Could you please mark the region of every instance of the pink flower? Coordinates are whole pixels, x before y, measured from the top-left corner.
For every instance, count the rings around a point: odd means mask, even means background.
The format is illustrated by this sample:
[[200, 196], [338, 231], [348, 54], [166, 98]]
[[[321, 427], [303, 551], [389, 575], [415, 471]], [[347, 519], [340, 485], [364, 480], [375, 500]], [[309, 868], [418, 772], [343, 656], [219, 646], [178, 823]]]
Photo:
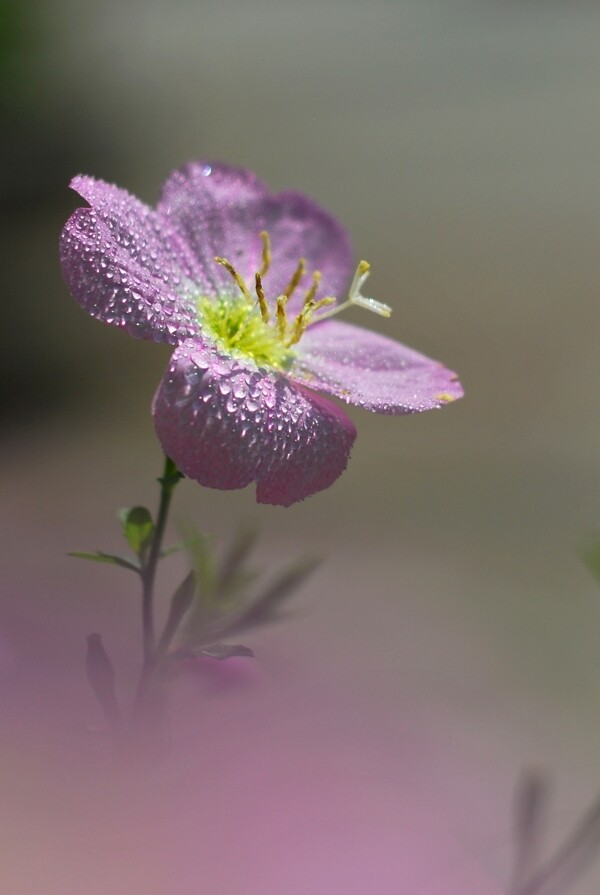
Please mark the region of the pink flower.
[[345, 468], [357, 431], [346, 413], [319, 391], [380, 414], [404, 414], [436, 408], [463, 395], [455, 375], [438, 363], [388, 338], [331, 318], [344, 307], [355, 303], [388, 317], [390, 308], [360, 294], [370, 269], [366, 261], [359, 264], [346, 299], [339, 300], [352, 277], [352, 254], [346, 233], [334, 218], [300, 193], [273, 193], [250, 171], [199, 161], [174, 172], [166, 182], [155, 211], [121, 189], [86, 176], [77, 176], [70, 185], [90, 204], [73, 212], [62, 233], [60, 250], [63, 275], [74, 297], [92, 316], [126, 330], [130, 335], [176, 346], [153, 402], [153, 418], [161, 446], [185, 475], [211, 488], [234, 489], [256, 482], [258, 502], [287, 506], [331, 485]]

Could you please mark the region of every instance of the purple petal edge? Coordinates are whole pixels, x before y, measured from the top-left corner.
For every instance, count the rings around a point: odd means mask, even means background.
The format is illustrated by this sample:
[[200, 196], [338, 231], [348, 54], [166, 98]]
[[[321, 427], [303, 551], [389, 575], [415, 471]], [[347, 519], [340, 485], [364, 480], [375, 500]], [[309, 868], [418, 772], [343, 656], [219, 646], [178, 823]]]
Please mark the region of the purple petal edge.
[[[165, 183], [157, 210], [177, 231], [192, 251], [212, 294], [232, 289], [229, 275], [213, 261], [216, 255], [226, 257], [251, 285], [262, 264], [262, 244], [259, 233], [265, 229], [270, 235], [272, 255], [271, 267], [264, 278], [265, 293], [272, 301], [283, 292], [302, 256], [306, 260], [307, 272], [301, 288], [309, 287], [312, 272], [317, 269], [322, 273], [320, 295], [343, 295], [352, 273], [352, 251], [346, 231], [330, 213], [302, 194], [291, 191], [272, 194], [266, 184], [250, 171], [206, 160], [190, 163], [175, 171]], [[295, 300], [289, 305], [293, 312]]]
[[291, 374], [311, 388], [333, 395], [347, 402], [371, 411], [384, 414], [408, 414], [438, 408], [463, 397], [463, 389], [455, 374], [441, 364], [387, 337], [350, 324], [333, 321], [327, 321], [309, 328], [299, 345], [298, 361]]
[[124, 329], [134, 337], [175, 344], [182, 339], [197, 333], [199, 329], [194, 304], [185, 297], [185, 284], [189, 267], [155, 213], [124, 191], [89, 177], [79, 176], [72, 181], [73, 187], [84, 199], [98, 203], [93, 207], [85, 206], [76, 209], [63, 228], [60, 241], [60, 260], [64, 278], [75, 299], [95, 318]]

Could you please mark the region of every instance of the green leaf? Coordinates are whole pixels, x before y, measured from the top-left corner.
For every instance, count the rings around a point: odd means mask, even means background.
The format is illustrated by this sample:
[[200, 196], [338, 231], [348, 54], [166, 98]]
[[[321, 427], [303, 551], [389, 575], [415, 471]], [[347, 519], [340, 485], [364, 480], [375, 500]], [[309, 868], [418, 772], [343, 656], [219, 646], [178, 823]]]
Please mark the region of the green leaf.
[[216, 643], [195, 651], [198, 656], [203, 657], [208, 657], [220, 660], [225, 660], [235, 656], [250, 657], [254, 657], [253, 651], [249, 648], [241, 644], [236, 644]]
[[139, 573], [140, 569], [139, 563], [135, 560], [120, 556], [108, 554], [100, 551], [94, 553], [74, 551], [67, 554], [70, 556], [96, 562], [116, 565]]
[[177, 543], [161, 550], [160, 557], [163, 558], [185, 550], [193, 549], [199, 540], [207, 538], [203, 535], [199, 535]]
[[280, 611], [284, 602], [290, 598], [302, 585], [320, 564], [320, 560], [316, 558], [306, 558], [288, 567], [271, 583], [259, 598], [254, 601], [238, 615], [225, 624], [226, 633], [237, 632], [276, 621], [282, 617]]
[[302, 585], [320, 563], [320, 558], [305, 558], [283, 570], [263, 591], [261, 595], [247, 603], [245, 601], [239, 609], [216, 618], [201, 619], [195, 624], [189, 624], [185, 633], [187, 643], [196, 647], [211, 643], [220, 638], [239, 634], [249, 629], [279, 621], [285, 617], [281, 610], [283, 605]]
[[514, 822], [513, 827], [515, 835], [511, 892], [527, 892], [528, 883], [539, 863], [539, 856], [547, 823], [550, 792], [550, 782], [546, 775], [537, 768], [530, 768], [523, 774], [516, 789], [514, 803]]
[[189, 555], [197, 580], [200, 592], [205, 599], [211, 600], [216, 587], [217, 579], [217, 570], [216, 561], [212, 547], [212, 535], [204, 534], [198, 531], [194, 525], [188, 522], [183, 527], [182, 533], [186, 542]]
[[172, 660], [182, 660], [198, 658], [212, 658], [220, 660], [225, 660], [235, 656], [254, 657], [253, 651], [249, 648], [241, 644], [230, 644], [219, 642], [202, 647], [196, 648], [189, 648], [185, 647], [177, 650], [168, 657]]
[[222, 562], [219, 579], [219, 588], [222, 593], [226, 593], [233, 585], [234, 590], [239, 578], [245, 582], [255, 576], [243, 569], [258, 539], [258, 530], [250, 528], [241, 528], [237, 532]]
[[130, 547], [137, 555], [141, 557], [148, 546], [154, 534], [155, 528], [150, 512], [145, 507], [137, 506], [130, 509], [123, 509], [119, 511], [119, 516], [122, 526], [124, 535]]
[[187, 545], [183, 542], [175, 544], [161, 550], [159, 554], [161, 559], [175, 554], [185, 549]]
[[590, 540], [583, 551], [583, 559], [588, 568], [597, 580], [600, 582], [600, 539], [597, 535], [594, 540]]
[[181, 621], [192, 605], [196, 589], [196, 577], [194, 571], [190, 571], [186, 577], [176, 590], [172, 598], [169, 613], [165, 627], [157, 647], [157, 651], [159, 655], [164, 654], [167, 650], [180, 625]]

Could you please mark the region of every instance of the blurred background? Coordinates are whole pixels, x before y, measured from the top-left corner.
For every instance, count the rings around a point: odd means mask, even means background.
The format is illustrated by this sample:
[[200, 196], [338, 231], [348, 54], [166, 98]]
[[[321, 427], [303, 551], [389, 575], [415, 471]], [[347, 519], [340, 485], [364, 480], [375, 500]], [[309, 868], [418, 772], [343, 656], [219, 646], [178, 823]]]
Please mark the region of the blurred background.
[[[600, 592], [581, 561], [582, 547], [600, 525], [600, 324], [598, 234], [600, 219], [600, 10], [595, 3], [522, 0], [170, 0], [0, 0], [1, 246], [6, 329], [2, 355], [3, 580], [0, 609], [2, 855], [0, 877], [10, 893], [190, 893], [483, 895], [506, 892], [514, 830], [510, 816], [515, 781], [526, 766], [545, 767], [556, 788], [547, 823], [548, 849], [563, 839], [600, 789]], [[301, 189], [332, 211], [349, 229], [357, 254], [373, 263], [369, 294], [395, 307], [390, 321], [354, 316], [459, 371], [467, 398], [439, 413], [393, 419], [350, 410], [360, 432], [348, 471], [332, 488], [287, 511], [256, 506], [253, 491], [221, 493], [181, 484], [174, 519], [189, 516], [221, 540], [243, 519], [261, 527], [260, 560], [269, 572], [296, 556], [319, 553], [326, 559], [294, 603], [288, 622], [246, 637], [258, 659], [205, 668], [173, 686], [173, 759], [150, 777], [115, 780], [106, 741], [85, 731], [102, 721], [83, 675], [84, 635], [98, 629], [113, 657], [124, 699], [129, 698], [138, 661], [139, 604], [127, 575], [67, 558], [67, 550], [119, 549], [116, 507], [154, 501], [161, 460], [148, 409], [170, 351], [92, 321], [68, 295], [57, 264], [59, 230], [78, 202], [67, 182], [80, 171], [120, 184], [152, 205], [170, 170], [199, 156], [251, 167], [275, 189]], [[576, 895], [596, 895], [600, 883], [600, 859], [569, 889]], [[165, 596], [182, 575], [182, 560], [172, 559], [161, 578]]]

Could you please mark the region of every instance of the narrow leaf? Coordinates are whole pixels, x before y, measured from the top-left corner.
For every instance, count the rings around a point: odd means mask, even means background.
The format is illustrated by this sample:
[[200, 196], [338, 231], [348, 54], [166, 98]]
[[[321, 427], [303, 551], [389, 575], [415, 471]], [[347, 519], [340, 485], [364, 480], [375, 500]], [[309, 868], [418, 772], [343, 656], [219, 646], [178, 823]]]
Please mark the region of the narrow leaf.
[[159, 655], [163, 655], [167, 650], [184, 616], [192, 604], [196, 588], [196, 579], [195, 572], [191, 571], [179, 586], [172, 597], [169, 615], [162, 635], [157, 648]]
[[229, 644], [218, 642], [220, 643], [213, 643], [205, 647], [197, 648], [181, 648], [170, 654], [169, 658], [173, 661], [202, 658], [212, 658], [220, 660], [224, 660], [235, 656], [250, 657], [254, 657], [253, 651], [249, 648], [241, 644]]
[[197, 651], [197, 655], [222, 660], [237, 656], [246, 657], [254, 657], [253, 651], [249, 648], [241, 644], [236, 644], [216, 643], [203, 648]]
[[258, 533], [256, 529], [242, 528], [236, 533], [227, 553], [224, 558], [221, 567], [219, 579], [219, 588], [223, 593], [236, 584], [239, 577], [246, 579], [248, 573], [240, 577], [240, 573], [258, 538]]
[[68, 555], [74, 557], [96, 562], [116, 565], [139, 573], [140, 569], [139, 563], [135, 560], [120, 556], [108, 554], [100, 551], [94, 553], [75, 551], [67, 553]]
[[215, 556], [211, 544], [212, 536], [200, 533], [192, 523], [187, 523], [183, 529], [184, 539], [188, 544], [188, 551], [196, 576], [199, 589], [202, 596], [210, 600], [215, 590], [217, 575]]
[[182, 551], [191, 549], [196, 545], [198, 541], [205, 538], [207, 536], [200, 535], [177, 543], [161, 550], [160, 555], [161, 559]]
[[584, 561], [596, 580], [600, 582], [600, 537], [596, 536], [595, 541], [591, 542], [584, 548], [583, 555]]
[[597, 858], [600, 841], [600, 798], [597, 798], [573, 830], [549, 859], [516, 891], [515, 895], [550, 895], [550, 893], [566, 892], [572, 882], [584, 872], [592, 861]]
[[116, 733], [121, 729], [122, 723], [121, 715], [115, 688], [115, 671], [102, 643], [101, 636], [95, 632], [87, 636], [86, 669], [88, 680], [97, 697], [111, 732]]
[[279, 617], [279, 612], [283, 602], [291, 597], [317, 567], [319, 560], [313, 559], [308, 559], [287, 569], [268, 587], [266, 591], [245, 610], [224, 627], [228, 633], [236, 632], [274, 621]]
[[536, 769], [531, 769], [524, 774], [517, 787], [515, 798], [514, 814], [515, 820], [515, 850], [511, 885], [509, 890], [512, 895], [519, 895], [525, 883], [532, 875], [538, 862], [543, 830], [543, 823], [548, 804], [550, 791], [549, 782], [545, 774]]
[[283, 602], [291, 597], [318, 565], [319, 559], [307, 559], [288, 568], [267, 588], [259, 598], [237, 612], [195, 627], [187, 632], [187, 641], [196, 645], [210, 643], [215, 640], [245, 631], [251, 628], [276, 621], [281, 618], [280, 610]]

